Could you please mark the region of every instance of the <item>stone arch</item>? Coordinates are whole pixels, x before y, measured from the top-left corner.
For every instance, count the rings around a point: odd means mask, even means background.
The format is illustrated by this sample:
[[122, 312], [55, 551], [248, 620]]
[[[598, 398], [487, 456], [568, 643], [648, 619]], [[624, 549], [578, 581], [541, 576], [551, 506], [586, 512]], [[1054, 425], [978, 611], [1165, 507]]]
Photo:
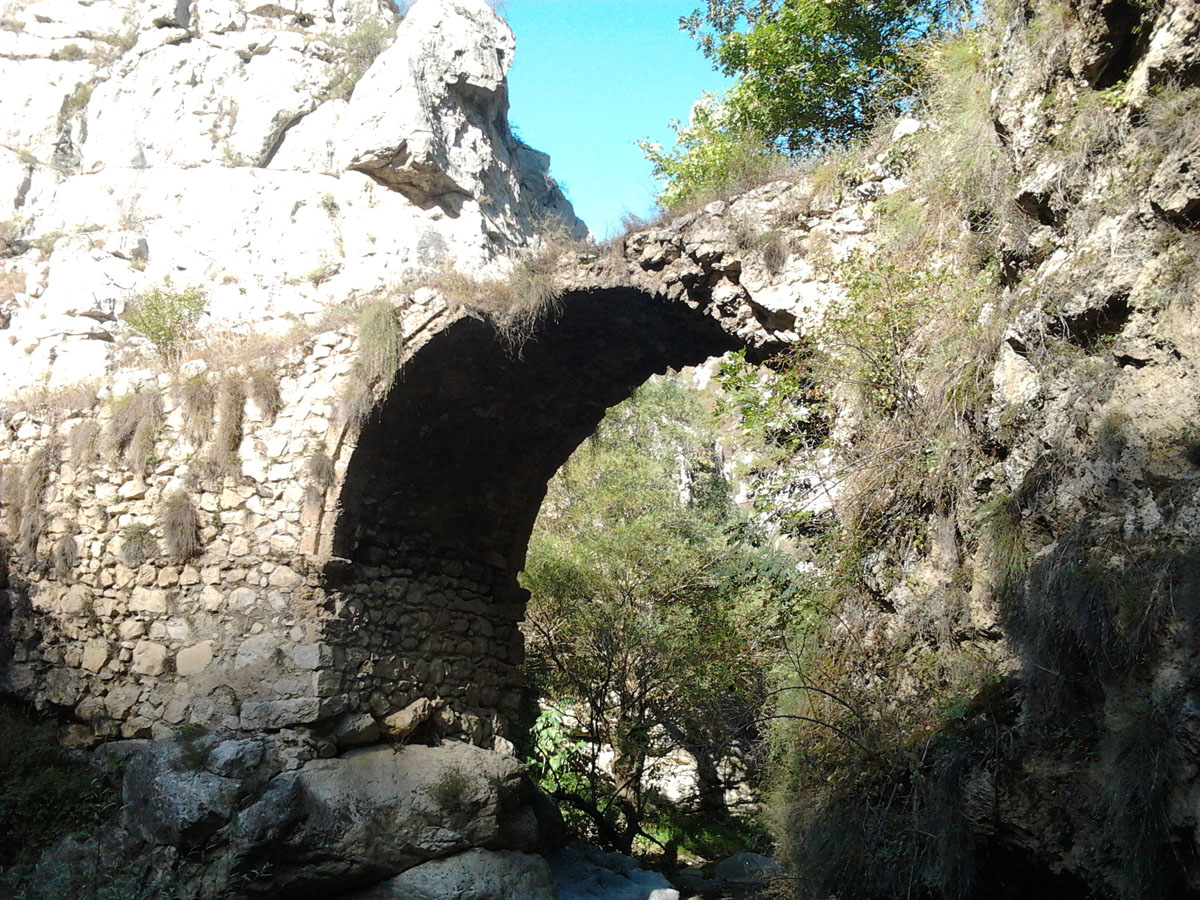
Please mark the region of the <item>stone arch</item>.
[[347, 697], [368, 698], [374, 716], [427, 699], [444, 703], [443, 730], [485, 741], [493, 731], [507, 735], [521, 715], [523, 645], [518, 627], [528, 595], [517, 583], [530, 534], [550, 478], [598, 425], [605, 412], [653, 374], [697, 363], [748, 344], [714, 308], [627, 286], [569, 291], [520, 348], [507, 348], [487, 321], [468, 316], [450, 324], [408, 360], [394, 387], [365, 424], [347, 463], [332, 533], [332, 559], [325, 569], [343, 599], [329, 642], [357, 655], [362, 664], [343, 666]]

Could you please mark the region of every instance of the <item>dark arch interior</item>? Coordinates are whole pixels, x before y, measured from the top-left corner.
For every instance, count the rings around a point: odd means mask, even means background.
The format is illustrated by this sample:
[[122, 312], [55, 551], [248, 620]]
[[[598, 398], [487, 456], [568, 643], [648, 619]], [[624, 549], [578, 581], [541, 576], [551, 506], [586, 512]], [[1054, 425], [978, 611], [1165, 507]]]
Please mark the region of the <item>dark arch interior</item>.
[[598, 424], [609, 407], [623, 400], [652, 374], [700, 362], [740, 346], [715, 319], [683, 304], [665, 301], [629, 288], [566, 294], [556, 314], [547, 317], [518, 351], [505, 346], [488, 322], [465, 317], [431, 340], [404, 369], [395, 387], [365, 427], [347, 473], [333, 553], [356, 562], [368, 562], [366, 532], [384, 523], [408, 542], [486, 563], [514, 577], [523, 564], [526, 545], [549, 479]]

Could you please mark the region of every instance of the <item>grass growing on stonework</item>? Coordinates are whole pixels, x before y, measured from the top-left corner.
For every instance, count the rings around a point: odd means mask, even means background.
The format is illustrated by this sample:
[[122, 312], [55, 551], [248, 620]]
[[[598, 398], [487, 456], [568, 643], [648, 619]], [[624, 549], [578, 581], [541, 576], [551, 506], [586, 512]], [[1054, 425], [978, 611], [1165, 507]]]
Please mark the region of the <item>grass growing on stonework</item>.
[[245, 386], [239, 378], [227, 375], [218, 385], [215, 412], [215, 428], [208, 461], [214, 473], [221, 476], [237, 474], [240, 446], [242, 442], [246, 394]]
[[126, 565], [134, 568], [158, 555], [158, 546], [149, 526], [144, 523], [133, 523], [121, 529], [121, 556]]
[[112, 781], [82, 757], [58, 746], [49, 723], [10, 703], [0, 703], [0, 887], [4, 884], [5, 869], [16, 864], [27, 863], [67, 834], [93, 826], [104, 815], [115, 811], [118, 798]]
[[111, 457], [121, 457], [134, 473], [144, 473], [152, 457], [164, 419], [162, 400], [158, 392], [153, 390], [143, 390], [125, 396], [114, 401], [111, 407], [111, 414], [105, 437], [105, 451]]
[[160, 522], [168, 556], [173, 562], [182, 563], [200, 553], [200, 530], [198, 514], [190, 497], [180, 489], [167, 494], [163, 501], [160, 517]]
[[403, 331], [397, 309], [390, 299], [382, 298], [367, 302], [360, 310], [357, 318], [358, 348], [347, 385], [340, 398], [343, 420], [360, 426], [366, 421], [378, 400], [386, 397], [399, 371], [404, 351]]

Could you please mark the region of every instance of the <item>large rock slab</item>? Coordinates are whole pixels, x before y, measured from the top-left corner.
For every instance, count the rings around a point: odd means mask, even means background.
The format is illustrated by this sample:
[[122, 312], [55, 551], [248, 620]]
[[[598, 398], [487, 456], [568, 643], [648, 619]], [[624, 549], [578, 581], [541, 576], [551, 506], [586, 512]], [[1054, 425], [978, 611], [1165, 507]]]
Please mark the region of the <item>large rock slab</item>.
[[662, 874], [640, 868], [637, 861], [618, 853], [609, 853], [580, 842], [574, 842], [548, 857], [560, 900], [679, 900], [680, 894]]
[[122, 820], [126, 828], [148, 843], [186, 848], [202, 845], [229, 821], [235, 810], [241, 782], [200, 768], [209, 752], [206, 743], [164, 743], [144, 745], [131, 757], [122, 782]]
[[[519, 763], [512, 758], [464, 744], [447, 742], [441, 746], [375, 747], [348, 753], [341, 758], [311, 761], [280, 786], [270, 808], [249, 811], [246, 817], [264, 844], [275, 844], [266, 854], [284, 871], [281, 882], [315, 887], [335, 883], [378, 881], [429, 861], [475, 849], [527, 851], [539, 850], [541, 832], [534, 803], [537, 791]], [[292, 821], [271, 822], [271, 809]]]
[[471, 850], [445, 859], [425, 863], [364, 891], [347, 895], [341, 900], [557, 900], [554, 881], [546, 861], [542, 856], [506, 851]]

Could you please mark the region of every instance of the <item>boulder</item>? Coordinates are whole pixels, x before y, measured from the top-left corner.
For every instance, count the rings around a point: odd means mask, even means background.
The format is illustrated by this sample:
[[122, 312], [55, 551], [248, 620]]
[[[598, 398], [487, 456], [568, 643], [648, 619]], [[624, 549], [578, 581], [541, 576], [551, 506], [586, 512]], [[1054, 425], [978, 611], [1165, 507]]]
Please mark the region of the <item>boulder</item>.
[[[517, 760], [467, 745], [448, 742], [438, 747], [416, 746], [380, 746], [352, 751], [340, 758], [311, 761], [295, 773], [294, 788], [280, 787], [271, 807], [260, 804], [239, 819], [239, 827], [253, 831], [260, 842], [277, 834], [277, 845], [269, 854], [277, 862], [281, 881], [295, 889], [319, 890], [333, 883], [378, 881], [432, 860], [474, 849], [532, 851], [539, 849], [540, 827], [533, 800], [537, 792]], [[269, 822], [275, 813], [291, 817], [295, 824]]]
[[635, 860], [621, 854], [602, 851], [581, 842], [574, 842], [551, 855], [548, 859], [560, 900], [679, 900], [680, 894], [663, 875], [640, 868]]
[[475, 849], [443, 859], [422, 864], [366, 890], [345, 895], [343, 900], [557, 900], [553, 876], [544, 857], [519, 852], [479, 850]]
[[194, 744], [169, 742], [140, 745], [126, 768], [122, 784], [122, 824], [147, 843], [185, 848], [201, 846], [233, 816], [240, 782], [199, 768], [207, 754], [203, 739]]

